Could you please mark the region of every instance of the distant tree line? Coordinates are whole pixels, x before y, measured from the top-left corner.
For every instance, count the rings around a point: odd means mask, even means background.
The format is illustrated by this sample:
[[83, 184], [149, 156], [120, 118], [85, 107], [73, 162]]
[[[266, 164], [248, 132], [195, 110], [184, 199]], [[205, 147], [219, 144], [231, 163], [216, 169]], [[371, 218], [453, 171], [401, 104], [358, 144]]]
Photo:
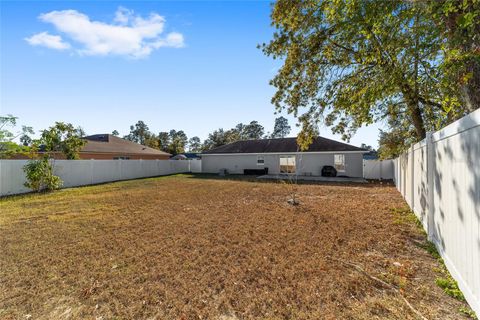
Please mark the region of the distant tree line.
[[[271, 138], [282, 138], [287, 136], [292, 131], [287, 119], [281, 116], [275, 119], [275, 124], [272, 133], [265, 133], [265, 128], [257, 121], [252, 121], [247, 124], [239, 123], [233, 128], [227, 130], [220, 128], [210, 133], [203, 143], [198, 136], [194, 136], [189, 139], [183, 130], [178, 130], [163, 131], [156, 134], [150, 131], [149, 127], [145, 122], [140, 120], [134, 125], [130, 126], [130, 133], [122, 137], [124, 139], [173, 154], [178, 154], [187, 152], [199, 152], [207, 150], [237, 141], [244, 140], [262, 139]], [[119, 136], [118, 131], [114, 130], [111, 135]]]
[[[168, 131], [162, 131], [157, 134], [153, 133], [145, 122], [140, 120], [135, 124], [130, 126], [130, 132], [121, 138], [173, 154], [179, 154], [187, 152], [197, 153], [237, 141], [244, 140], [275, 138], [283, 138], [290, 134], [291, 128], [286, 118], [281, 116], [276, 118], [272, 133], [266, 132], [264, 127], [257, 121], [252, 121], [247, 124], [240, 123], [230, 129], [219, 128], [210, 133], [203, 143], [198, 136], [194, 136], [189, 139], [184, 131], [172, 129]], [[64, 144], [59, 142], [64, 138], [73, 139], [80, 145], [78, 140], [88, 135], [81, 126], [74, 127], [71, 123], [56, 122], [56, 124], [48, 129], [40, 131], [42, 135], [40, 139], [32, 138], [34, 131], [32, 127], [22, 126], [21, 131], [15, 132], [11, 131], [17, 124], [18, 117], [10, 115], [0, 116], [0, 158], [9, 158], [13, 155], [20, 154], [29, 155], [41, 146], [44, 148], [51, 142], [45, 134], [49, 132], [57, 136], [56, 141], [58, 142], [55, 147], [50, 148], [48, 152], [64, 152]], [[113, 130], [111, 134], [115, 136], [121, 136], [117, 130]], [[74, 159], [75, 155], [67, 154], [66, 159]], [[14, 142], [19, 139], [20, 143]], [[76, 153], [78, 148], [74, 148]]]

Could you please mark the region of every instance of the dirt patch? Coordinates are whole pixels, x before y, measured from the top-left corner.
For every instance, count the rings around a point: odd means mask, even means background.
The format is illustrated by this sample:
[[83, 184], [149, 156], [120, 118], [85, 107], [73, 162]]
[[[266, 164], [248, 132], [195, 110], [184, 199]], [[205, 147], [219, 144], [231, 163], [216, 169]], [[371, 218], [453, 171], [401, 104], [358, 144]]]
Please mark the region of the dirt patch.
[[[51, 194], [12, 197], [0, 200], [0, 318], [65, 319], [91, 318], [168, 319], [419, 319], [405, 303], [404, 298], [428, 319], [461, 319], [458, 310], [463, 304], [447, 296], [435, 284], [437, 262], [419, 244], [426, 240], [411, 221], [396, 218], [392, 208], [404, 208], [405, 204], [394, 187], [381, 185], [314, 185], [302, 184], [297, 187], [300, 206], [292, 206], [287, 203], [289, 191], [283, 184], [211, 179], [197, 179], [192, 176], [171, 176], [65, 190]], [[399, 292], [393, 290], [338, 259], [358, 266], [368, 274], [395, 287]]]

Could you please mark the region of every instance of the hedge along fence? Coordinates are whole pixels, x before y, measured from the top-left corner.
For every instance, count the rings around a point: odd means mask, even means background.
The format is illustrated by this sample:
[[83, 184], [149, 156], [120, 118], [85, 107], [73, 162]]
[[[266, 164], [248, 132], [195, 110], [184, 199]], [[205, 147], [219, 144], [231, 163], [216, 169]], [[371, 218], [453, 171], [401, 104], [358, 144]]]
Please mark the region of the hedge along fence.
[[395, 160], [394, 165], [395, 182], [398, 189], [418, 218], [427, 232], [429, 238], [436, 246], [448, 269], [459, 285], [467, 301], [475, 312], [480, 316], [480, 109], [434, 133], [429, 133], [426, 139], [414, 145], [405, 153]]
[[[63, 181], [63, 187], [70, 187], [88, 185], [114, 181], [125, 180], [166, 175], [178, 173], [195, 172], [201, 172], [201, 160], [55, 160], [54, 174], [60, 177]], [[0, 160], [0, 196], [24, 193], [32, 191], [23, 185], [26, 182], [23, 167], [29, 160]]]

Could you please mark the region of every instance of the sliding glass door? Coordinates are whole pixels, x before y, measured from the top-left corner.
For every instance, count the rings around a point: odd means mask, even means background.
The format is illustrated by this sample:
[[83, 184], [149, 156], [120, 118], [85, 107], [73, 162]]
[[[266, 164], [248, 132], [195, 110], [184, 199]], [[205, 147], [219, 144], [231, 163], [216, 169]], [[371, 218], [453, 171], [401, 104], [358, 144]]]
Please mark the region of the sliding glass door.
[[295, 156], [281, 156], [279, 157], [280, 165], [280, 173], [287, 174], [294, 174], [296, 171], [296, 161]]

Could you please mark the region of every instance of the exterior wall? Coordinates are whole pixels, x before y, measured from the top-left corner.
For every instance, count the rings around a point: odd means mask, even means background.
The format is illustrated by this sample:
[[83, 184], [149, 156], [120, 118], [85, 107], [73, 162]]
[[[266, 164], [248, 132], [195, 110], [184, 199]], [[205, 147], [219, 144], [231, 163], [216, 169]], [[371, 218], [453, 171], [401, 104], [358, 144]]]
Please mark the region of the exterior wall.
[[[202, 169], [204, 173], [217, 173], [222, 169], [227, 169], [230, 174], [243, 174], [243, 169], [261, 169], [267, 167], [269, 174], [279, 174], [280, 170], [279, 159], [282, 154], [259, 154], [264, 157], [265, 166], [257, 165], [257, 154], [252, 154], [212, 155], [204, 154], [202, 157]], [[329, 165], [333, 166], [334, 162], [334, 154], [345, 154], [346, 172], [339, 172], [339, 175], [344, 175], [352, 177], [363, 177], [363, 153], [338, 153], [300, 153], [296, 154], [296, 168], [298, 176], [308, 173], [318, 176], [321, 175], [322, 166]], [[285, 155], [293, 155], [291, 154], [284, 154]]]
[[[259, 169], [264, 167], [262, 166], [257, 166], [257, 155], [243, 155], [239, 156], [235, 155], [202, 155], [202, 171], [205, 173], [218, 173], [222, 169], [227, 169], [229, 173], [236, 174], [243, 174], [243, 169]], [[267, 159], [265, 159], [265, 166], [270, 168], [267, 163]]]

